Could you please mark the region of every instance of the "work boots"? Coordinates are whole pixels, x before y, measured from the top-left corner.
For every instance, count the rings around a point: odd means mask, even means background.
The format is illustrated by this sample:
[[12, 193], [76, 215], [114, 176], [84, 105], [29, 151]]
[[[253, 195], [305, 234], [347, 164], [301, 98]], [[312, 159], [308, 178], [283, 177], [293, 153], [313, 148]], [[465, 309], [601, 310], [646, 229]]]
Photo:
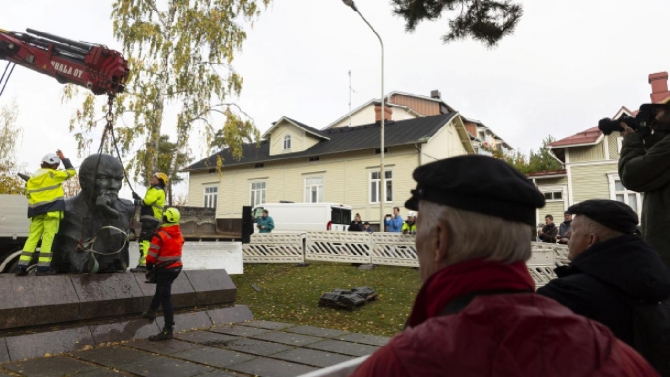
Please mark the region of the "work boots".
[[150, 309], [142, 313], [142, 317], [151, 320], [155, 320], [156, 316], [156, 311]]
[[137, 267], [133, 268], [130, 269], [131, 272], [140, 272], [145, 273], [147, 271], [146, 266], [138, 265]]
[[15, 270], [15, 275], [18, 276], [24, 276], [28, 275], [27, 269], [22, 267], [18, 267], [16, 271]]
[[150, 336], [149, 339], [151, 341], [159, 341], [172, 340], [173, 338], [173, 329], [169, 328], [164, 328], [163, 331], [156, 335]]

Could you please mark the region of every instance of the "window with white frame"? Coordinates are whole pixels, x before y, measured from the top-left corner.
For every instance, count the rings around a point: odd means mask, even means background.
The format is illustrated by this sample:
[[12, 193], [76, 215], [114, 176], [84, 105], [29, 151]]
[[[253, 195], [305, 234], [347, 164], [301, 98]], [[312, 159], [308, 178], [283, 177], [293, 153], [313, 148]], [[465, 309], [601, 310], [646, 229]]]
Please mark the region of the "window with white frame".
[[323, 177], [306, 177], [305, 180], [305, 202], [310, 203], [320, 203], [324, 201], [324, 181]]
[[641, 215], [642, 205], [644, 194], [628, 190], [624, 187], [620, 179], [615, 179], [614, 184], [614, 200], [628, 204], [639, 216]]
[[215, 209], [217, 205], [218, 191], [218, 187], [216, 186], [205, 186], [204, 189], [204, 205], [202, 205], [206, 208], [213, 208]]
[[626, 189], [622, 183], [617, 173], [607, 173], [610, 189], [610, 199], [622, 202], [628, 205], [641, 217], [642, 213], [642, 203], [644, 198], [644, 194]]
[[266, 202], [266, 181], [257, 181], [255, 182], [251, 182], [250, 197], [251, 206], [255, 206], [262, 203]]
[[385, 189], [383, 194], [380, 193], [380, 171], [370, 171], [370, 203], [379, 203], [381, 194], [385, 196], [385, 202], [393, 202], [393, 174], [392, 170], [385, 170], [384, 174], [385, 178]]
[[284, 150], [288, 150], [291, 149], [291, 137], [290, 135], [286, 135], [284, 138], [283, 143], [283, 148]]
[[543, 194], [545, 198], [546, 201], [563, 201], [563, 194], [562, 190], [560, 191], [544, 191]]

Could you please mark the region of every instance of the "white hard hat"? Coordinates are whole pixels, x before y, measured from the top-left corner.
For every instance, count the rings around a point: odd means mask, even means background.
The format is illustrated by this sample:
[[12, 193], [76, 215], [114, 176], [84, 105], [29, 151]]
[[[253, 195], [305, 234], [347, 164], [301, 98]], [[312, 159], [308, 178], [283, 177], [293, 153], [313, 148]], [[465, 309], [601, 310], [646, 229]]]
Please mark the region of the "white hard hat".
[[412, 211], [409, 211], [407, 215], [409, 217], [416, 217], [416, 212]]
[[60, 164], [61, 161], [57, 154], [53, 153], [48, 153], [42, 158], [42, 162], [44, 162], [50, 165], [56, 164]]

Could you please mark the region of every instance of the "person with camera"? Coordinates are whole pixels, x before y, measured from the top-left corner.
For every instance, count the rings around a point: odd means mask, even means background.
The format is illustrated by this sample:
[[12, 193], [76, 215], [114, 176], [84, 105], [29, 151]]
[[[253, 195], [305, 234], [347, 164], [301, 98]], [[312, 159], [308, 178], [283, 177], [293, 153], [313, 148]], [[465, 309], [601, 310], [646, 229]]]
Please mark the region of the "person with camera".
[[640, 109], [640, 113], [647, 115], [653, 133], [643, 138], [639, 126], [637, 132], [625, 122], [621, 122], [623, 141], [618, 168], [619, 175], [623, 185], [630, 190], [644, 193], [641, 218], [642, 234], [645, 241], [653, 246], [660, 255], [665, 265], [670, 266], [670, 211], [669, 205], [670, 201], [670, 138], [666, 137], [670, 134], [670, 97], [661, 104], [645, 104]]
[[553, 215], [549, 214], [545, 216], [545, 224], [538, 232], [538, 238], [541, 242], [550, 243], [555, 243], [556, 241], [555, 239], [558, 233], [558, 229], [553, 221]]
[[184, 239], [179, 227], [180, 213], [176, 208], [168, 208], [163, 215], [163, 223], [153, 236], [146, 260], [147, 270], [146, 274], [147, 282], [156, 284], [156, 290], [148, 311], [143, 313], [143, 317], [152, 320], [156, 319], [156, 312], [159, 306], [162, 306], [165, 321], [163, 331], [156, 335], [151, 336], [148, 340], [155, 341], [171, 340], [173, 338], [174, 316], [171, 298], [171, 288], [173, 283], [179, 275], [183, 266], [181, 260]]

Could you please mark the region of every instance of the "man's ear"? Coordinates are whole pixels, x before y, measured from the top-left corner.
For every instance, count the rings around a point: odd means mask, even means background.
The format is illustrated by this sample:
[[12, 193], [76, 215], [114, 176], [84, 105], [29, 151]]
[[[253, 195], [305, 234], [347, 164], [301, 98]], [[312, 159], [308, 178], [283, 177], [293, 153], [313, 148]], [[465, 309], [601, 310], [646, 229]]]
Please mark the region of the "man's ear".
[[433, 231], [434, 233], [431, 238], [436, 240], [435, 244], [432, 245], [435, 253], [434, 258], [434, 262], [439, 262], [442, 260], [446, 259], [447, 255], [449, 240], [449, 231], [446, 225], [442, 222], [438, 222], [438, 224], [434, 227]]
[[589, 247], [590, 247], [599, 242], [599, 238], [597, 234], [595, 233], [590, 233], [589, 236]]

